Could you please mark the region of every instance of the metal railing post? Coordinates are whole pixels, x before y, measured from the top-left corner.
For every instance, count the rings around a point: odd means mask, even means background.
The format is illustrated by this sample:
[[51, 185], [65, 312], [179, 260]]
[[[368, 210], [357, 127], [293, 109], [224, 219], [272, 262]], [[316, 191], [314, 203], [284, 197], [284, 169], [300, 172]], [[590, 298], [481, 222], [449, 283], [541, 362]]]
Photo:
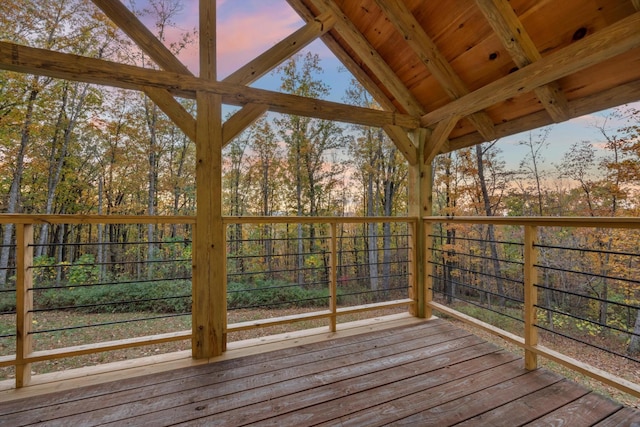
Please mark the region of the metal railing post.
[[16, 384], [16, 388], [20, 388], [28, 385], [31, 379], [31, 363], [26, 363], [25, 360], [33, 351], [33, 344], [31, 335], [33, 318], [33, 293], [32, 289], [33, 285], [33, 272], [31, 268], [33, 264], [33, 224], [17, 224], [16, 231], [16, 310], [17, 314], [16, 335], [16, 364], [15, 368]]
[[537, 249], [535, 246], [535, 242], [537, 235], [537, 227], [526, 225], [524, 228], [524, 328], [525, 353], [525, 369], [530, 370], [537, 369], [538, 365], [537, 360], [537, 353], [531, 349], [538, 345], [538, 335], [536, 327], [536, 307], [538, 295], [536, 286], [537, 280], [537, 270], [535, 266], [537, 261]]

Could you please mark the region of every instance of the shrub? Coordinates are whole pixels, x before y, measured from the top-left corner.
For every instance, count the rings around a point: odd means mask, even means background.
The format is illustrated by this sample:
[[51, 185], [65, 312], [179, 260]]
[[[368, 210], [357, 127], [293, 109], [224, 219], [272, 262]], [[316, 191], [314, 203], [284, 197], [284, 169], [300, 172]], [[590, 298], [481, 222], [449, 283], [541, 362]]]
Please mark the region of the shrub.
[[251, 284], [234, 282], [228, 283], [227, 305], [229, 310], [244, 308], [261, 307], [276, 307], [280, 308], [295, 307], [328, 307], [329, 289], [305, 289], [296, 284], [286, 282], [274, 281], [257, 281]]

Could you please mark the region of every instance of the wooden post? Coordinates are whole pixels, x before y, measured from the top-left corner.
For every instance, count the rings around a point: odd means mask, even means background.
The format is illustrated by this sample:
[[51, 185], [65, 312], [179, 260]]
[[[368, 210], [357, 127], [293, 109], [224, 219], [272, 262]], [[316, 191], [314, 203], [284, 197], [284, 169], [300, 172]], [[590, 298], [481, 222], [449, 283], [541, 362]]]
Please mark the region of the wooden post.
[[538, 337], [537, 330], [535, 326], [536, 320], [537, 289], [535, 285], [537, 281], [537, 270], [535, 266], [537, 259], [537, 250], [534, 246], [537, 232], [536, 226], [525, 226], [524, 231], [524, 320], [525, 328], [524, 332], [525, 346], [525, 369], [530, 370], [537, 369], [537, 353], [528, 348], [537, 346], [538, 342]]
[[[193, 358], [206, 358], [220, 355], [224, 352], [226, 345], [226, 275], [225, 266], [226, 250], [224, 228], [222, 220], [222, 132], [221, 96], [200, 91], [196, 94], [197, 110], [196, 143], [196, 168], [197, 204], [196, 223], [197, 235], [194, 235], [194, 252], [192, 326], [193, 330], [192, 347]], [[200, 0], [200, 78], [216, 82], [216, 11], [215, 2], [208, 0]]]
[[409, 182], [409, 215], [418, 219], [411, 233], [413, 250], [411, 258], [413, 277], [410, 297], [416, 301], [412, 310], [413, 315], [423, 318], [430, 318], [432, 314], [431, 309], [428, 304], [431, 300], [431, 291], [429, 271], [430, 265], [426, 264], [426, 250], [425, 227], [421, 217], [432, 215], [432, 166], [424, 161], [424, 151], [427, 134], [426, 129], [417, 129], [412, 135], [414, 142], [418, 148], [418, 162], [414, 165], [410, 165]]
[[330, 320], [330, 328], [331, 332], [335, 332], [337, 328], [337, 251], [337, 224], [333, 222], [329, 225], [331, 226], [330, 243], [330, 269], [331, 273], [330, 280], [330, 309], [332, 313]]
[[25, 358], [33, 351], [33, 344], [31, 334], [33, 317], [32, 313], [33, 305], [33, 277], [31, 268], [33, 264], [33, 224], [18, 224], [16, 228], [16, 238], [17, 242], [16, 255], [16, 308], [17, 312], [16, 335], [16, 388], [20, 388], [28, 385], [31, 379], [31, 364], [24, 362]]

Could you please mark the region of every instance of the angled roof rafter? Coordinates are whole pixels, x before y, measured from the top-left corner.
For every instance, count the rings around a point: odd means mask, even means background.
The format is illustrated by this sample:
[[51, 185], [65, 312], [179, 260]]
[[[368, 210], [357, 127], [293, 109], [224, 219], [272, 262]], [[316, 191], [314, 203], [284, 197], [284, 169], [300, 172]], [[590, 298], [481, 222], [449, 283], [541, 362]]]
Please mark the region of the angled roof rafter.
[[[532, 63], [541, 59], [542, 57], [509, 3], [504, 0], [476, 0], [477, 5], [519, 68], [525, 67]], [[559, 122], [569, 119], [568, 110], [568, 102], [561, 90], [558, 82], [552, 82], [534, 89], [536, 95], [553, 120]]]
[[358, 57], [372, 72], [393, 95], [398, 103], [411, 115], [423, 114], [425, 110], [419, 102], [411, 93], [380, 55], [340, 9], [333, 0], [311, 0], [316, 8], [322, 13], [329, 11], [337, 17], [337, 21], [334, 29], [351, 47], [356, 53]]
[[[457, 99], [471, 92], [443, 56], [435, 44], [422, 28], [406, 5], [401, 0], [375, 0], [379, 7], [384, 12], [424, 64], [452, 99]], [[493, 122], [486, 112], [478, 112], [471, 114], [468, 118], [482, 135], [487, 139], [493, 139], [495, 135]]]
[[422, 126], [430, 126], [455, 115], [466, 115], [483, 109], [510, 98], [532, 91], [536, 88], [640, 46], [640, 13], [637, 12], [607, 27], [600, 31], [548, 55], [526, 67], [514, 72], [436, 110], [422, 116], [421, 121]]
[[[330, 34], [325, 34], [320, 38], [329, 49], [341, 62], [346, 68], [371, 95], [375, 100], [384, 110], [391, 111], [398, 111], [392, 102], [355, 61], [337, 42]], [[288, 4], [307, 22], [314, 20], [315, 18], [314, 14], [303, 4], [302, 0], [287, 0]]]

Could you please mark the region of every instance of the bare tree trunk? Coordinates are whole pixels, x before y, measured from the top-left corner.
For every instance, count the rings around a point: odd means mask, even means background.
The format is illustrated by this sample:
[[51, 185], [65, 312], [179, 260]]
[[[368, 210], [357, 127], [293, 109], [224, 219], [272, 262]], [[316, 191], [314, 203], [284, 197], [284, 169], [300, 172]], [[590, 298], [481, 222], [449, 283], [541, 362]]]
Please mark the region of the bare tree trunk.
[[[35, 79], [29, 95], [25, 117], [22, 129], [20, 147], [15, 162], [15, 167], [7, 201], [7, 213], [17, 213], [19, 208], [20, 190], [24, 168], [24, 160], [27, 146], [30, 139], [30, 129], [32, 122], [35, 103], [38, 96], [39, 92], [34, 86], [38, 83]], [[2, 246], [0, 253], [0, 287], [6, 287], [7, 273], [7, 268], [9, 263], [10, 247], [12, 241], [14, 225], [9, 223], [5, 225]]]
[[636, 318], [634, 326], [633, 333], [627, 351], [629, 355], [636, 355], [640, 354], [640, 310], [639, 308]]

